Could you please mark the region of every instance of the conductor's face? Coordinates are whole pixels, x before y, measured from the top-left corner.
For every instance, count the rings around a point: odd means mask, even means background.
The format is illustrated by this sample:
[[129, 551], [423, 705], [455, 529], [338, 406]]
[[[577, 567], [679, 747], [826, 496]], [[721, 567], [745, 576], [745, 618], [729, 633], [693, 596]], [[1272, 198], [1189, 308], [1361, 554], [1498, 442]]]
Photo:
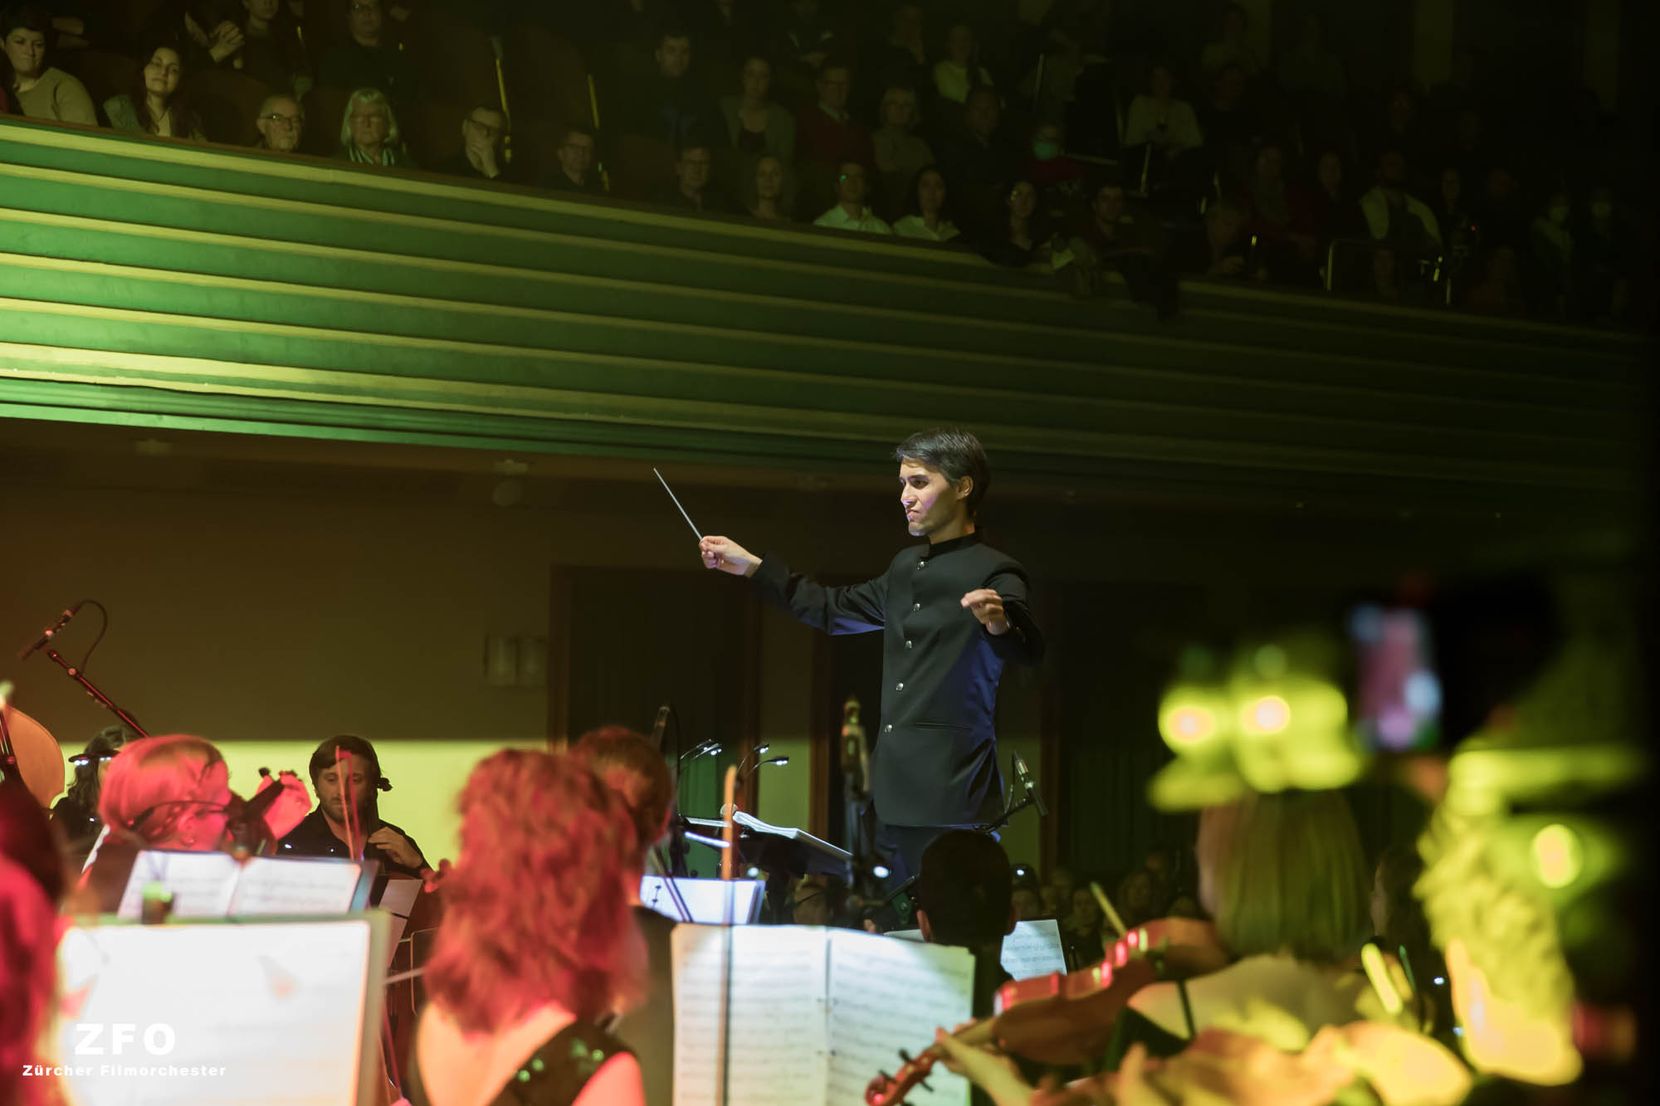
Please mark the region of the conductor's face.
[[955, 488], [942, 471], [917, 461], [905, 460], [900, 463], [901, 506], [904, 510], [909, 533], [914, 536], [927, 536], [960, 524], [966, 514], [965, 498], [969, 481], [966, 477]]
[[[330, 766], [320, 773], [314, 784], [320, 806], [328, 818], [337, 823], [345, 823], [345, 806], [344, 797], [346, 789], [341, 770], [335, 766]], [[357, 813], [361, 814], [366, 806], [369, 783], [365, 765], [354, 762], [349, 767], [351, 789], [357, 800]]]

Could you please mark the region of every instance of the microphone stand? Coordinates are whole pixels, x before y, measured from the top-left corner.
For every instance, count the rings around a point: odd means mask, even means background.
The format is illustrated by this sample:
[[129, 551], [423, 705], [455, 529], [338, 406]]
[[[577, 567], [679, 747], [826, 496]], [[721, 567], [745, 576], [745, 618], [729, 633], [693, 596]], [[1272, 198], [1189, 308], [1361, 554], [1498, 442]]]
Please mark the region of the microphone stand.
[[95, 685], [79, 668], [65, 660], [52, 646], [48, 645], [40, 650], [51, 660], [63, 669], [65, 673], [85, 691], [88, 697], [113, 714], [126, 726], [140, 737], [150, 736], [141, 724]]

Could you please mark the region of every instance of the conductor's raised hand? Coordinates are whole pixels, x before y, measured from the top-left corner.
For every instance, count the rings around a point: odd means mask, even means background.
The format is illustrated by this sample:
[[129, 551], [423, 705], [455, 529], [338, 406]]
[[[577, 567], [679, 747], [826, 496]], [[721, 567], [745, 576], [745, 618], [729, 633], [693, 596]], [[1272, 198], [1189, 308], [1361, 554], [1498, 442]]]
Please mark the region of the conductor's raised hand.
[[700, 556], [705, 567], [740, 576], [752, 576], [760, 566], [761, 559], [725, 536], [704, 536], [699, 543]]
[[1001, 635], [1008, 631], [1009, 623], [1005, 615], [1002, 598], [994, 589], [982, 588], [967, 592], [961, 599], [961, 605], [970, 611], [990, 634]]

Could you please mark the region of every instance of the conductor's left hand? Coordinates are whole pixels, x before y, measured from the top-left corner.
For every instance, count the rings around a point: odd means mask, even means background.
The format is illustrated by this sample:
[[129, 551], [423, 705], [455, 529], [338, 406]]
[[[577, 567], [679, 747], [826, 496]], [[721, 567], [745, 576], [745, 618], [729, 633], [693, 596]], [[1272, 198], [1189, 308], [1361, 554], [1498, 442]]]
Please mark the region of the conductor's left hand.
[[988, 632], [994, 635], [1002, 635], [1008, 631], [1009, 625], [1005, 615], [1002, 598], [994, 589], [983, 588], [968, 592], [961, 598], [961, 605], [972, 613], [985, 627]]

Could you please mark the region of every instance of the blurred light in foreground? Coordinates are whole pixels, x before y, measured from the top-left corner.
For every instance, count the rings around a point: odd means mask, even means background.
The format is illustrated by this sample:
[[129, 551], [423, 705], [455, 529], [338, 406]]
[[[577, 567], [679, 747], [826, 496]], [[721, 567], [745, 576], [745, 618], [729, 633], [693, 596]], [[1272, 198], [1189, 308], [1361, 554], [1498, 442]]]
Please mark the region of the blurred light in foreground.
[[1291, 708], [1283, 697], [1276, 695], [1266, 695], [1249, 702], [1241, 718], [1242, 729], [1249, 735], [1260, 736], [1279, 733], [1287, 729], [1291, 722]]
[[1533, 863], [1540, 880], [1546, 887], [1554, 889], [1566, 888], [1577, 879], [1583, 870], [1584, 856], [1580, 841], [1571, 829], [1560, 823], [1554, 823], [1540, 829], [1534, 836], [1532, 844]]

